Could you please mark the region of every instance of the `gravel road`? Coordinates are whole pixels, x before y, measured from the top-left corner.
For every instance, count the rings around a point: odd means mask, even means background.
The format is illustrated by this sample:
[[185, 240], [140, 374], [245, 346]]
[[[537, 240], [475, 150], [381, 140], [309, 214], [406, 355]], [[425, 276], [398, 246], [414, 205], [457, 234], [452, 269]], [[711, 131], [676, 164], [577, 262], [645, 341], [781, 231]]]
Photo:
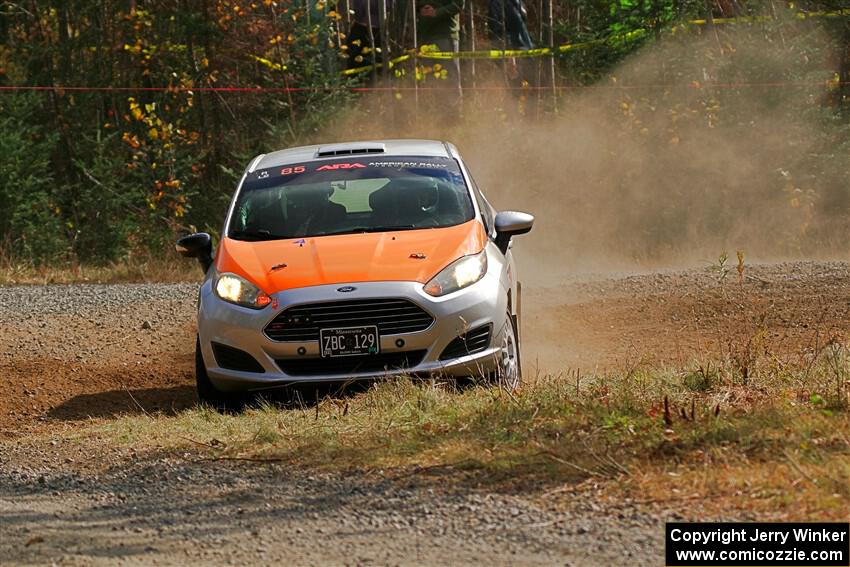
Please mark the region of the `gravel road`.
[[[108, 564], [467, 565], [540, 565], [661, 564], [663, 521], [676, 516], [664, 507], [598, 501], [591, 487], [503, 489], [479, 486], [458, 471], [362, 471], [335, 475], [294, 469], [282, 464], [205, 461], [196, 454], [142, 454], [72, 439], [81, 422], [91, 419], [106, 423], [116, 415], [148, 409], [174, 413], [194, 404], [192, 365], [196, 284], [0, 287], [0, 375], [6, 388], [0, 403], [0, 560], [5, 564]], [[813, 332], [846, 332], [850, 314], [850, 263], [807, 262], [748, 267], [745, 279], [720, 282], [716, 273], [698, 270], [615, 277], [584, 277], [542, 287], [527, 286], [524, 304], [526, 363], [546, 371], [571, 366], [613, 368], [637, 355], [664, 364], [722, 353], [729, 340], [764, 328], [768, 347], [787, 349], [805, 344]]]
[[445, 565], [592, 565], [627, 561], [636, 565], [659, 565], [662, 528], [660, 519], [626, 504], [604, 510], [589, 497], [565, 499], [492, 492], [434, 476], [376, 472], [366, 474], [332, 475], [291, 471], [282, 465], [207, 462], [174, 456], [140, 460], [129, 454], [74, 455], [78, 458], [111, 461], [102, 472], [78, 472], [62, 457], [57, 463], [52, 454], [69, 452], [63, 447], [36, 450], [18, 446], [0, 462], [0, 556], [16, 564], [90, 565], [124, 563], [128, 564]]
[[181, 409], [194, 404], [193, 381], [194, 314], [197, 284], [131, 284], [127, 285], [97, 285], [0, 287], [0, 373], [10, 387], [0, 402], [0, 438], [13, 437], [43, 422], [61, 424], [91, 417], [108, 417], [135, 408], [127, 389], [148, 409]]

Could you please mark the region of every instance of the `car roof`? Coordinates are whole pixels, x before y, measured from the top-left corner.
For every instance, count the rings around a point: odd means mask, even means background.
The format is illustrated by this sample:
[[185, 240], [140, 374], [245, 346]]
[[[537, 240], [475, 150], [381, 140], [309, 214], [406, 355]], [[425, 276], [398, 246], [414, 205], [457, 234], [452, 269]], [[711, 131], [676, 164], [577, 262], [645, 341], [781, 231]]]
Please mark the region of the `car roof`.
[[457, 151], [453, 144], [435, 140], [413, 139], [390, 139], [386, 140], [372, 140], [304, 146], [285, 149], [266, 154], [262, 154], [253, 159], [248, 168], [248, 172], [284, 165], [329, 159], [338, 159], [347, 156], [357, 157], [367, 155], [386, 157], [411, 156], [422, 157], [445, 157], [458, 158]]

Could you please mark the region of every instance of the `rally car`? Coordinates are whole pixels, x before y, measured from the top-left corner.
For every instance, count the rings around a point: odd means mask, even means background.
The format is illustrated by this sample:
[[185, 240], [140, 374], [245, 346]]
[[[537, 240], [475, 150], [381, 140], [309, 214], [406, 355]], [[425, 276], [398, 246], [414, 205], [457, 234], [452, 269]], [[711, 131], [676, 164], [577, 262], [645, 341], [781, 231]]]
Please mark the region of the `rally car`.
[[520, 288], [512, 254], [511, 237], [531, 231], [533, 216], [518, 212], [495, 212], [475, 183], [456, 148], [448, 142], [423, 140], [385, 140], [299, 147], [256, 156], [247, 167], [232, 199], [219, 245], [213, 254], [211, 237], [205, 233], [192, 234], [177, 241], [178, 253], [198, 259], [207, 274], [199, 292], [196, 355], [197, 390], [201, 400], [220, 407], [240, 392], [273, 388], [305, 382], [336, 382], [399, 375], [481, 376], [515, 389], [521, 380], [518, 309]]

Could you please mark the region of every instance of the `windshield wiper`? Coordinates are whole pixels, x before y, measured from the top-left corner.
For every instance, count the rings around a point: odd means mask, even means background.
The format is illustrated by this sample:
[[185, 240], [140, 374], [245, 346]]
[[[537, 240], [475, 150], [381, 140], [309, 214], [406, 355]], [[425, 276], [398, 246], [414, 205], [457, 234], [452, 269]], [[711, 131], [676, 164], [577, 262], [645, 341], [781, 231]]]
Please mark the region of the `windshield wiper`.
[[355, 227], [338, 231], [323, 233], [317, 236], [337, 235], [341, 234], [362, 233], [370, 233], [391, 231], [400, 230], [408, 230], [417, 228], [413, 225], [408, 224], [406, 225], [381, 226], [375, 227]]
[[237, 240], [250, 241], [260, 241], [284, 239], [289, 237], [279, 235], [274, 235], [266, 230], [241, 230], [228, 233], [229, 237]]

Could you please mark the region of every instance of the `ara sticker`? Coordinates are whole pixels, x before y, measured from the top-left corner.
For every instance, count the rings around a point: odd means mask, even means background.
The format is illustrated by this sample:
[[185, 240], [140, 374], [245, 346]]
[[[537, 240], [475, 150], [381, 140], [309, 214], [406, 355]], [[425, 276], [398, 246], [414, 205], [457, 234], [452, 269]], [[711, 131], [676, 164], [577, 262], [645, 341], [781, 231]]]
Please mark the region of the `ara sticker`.
[[336, 164], [330, 164], [319, 167], [316, 171], [327, 171], [343, 169], [351, 169], [364, 168], [368, 167], [360, 163], [340, 163]]
[[266, 170], [264, 170], [259, 172], [257, 178], [260, 179], [265, 179], [269, 177], [269, 172]]

